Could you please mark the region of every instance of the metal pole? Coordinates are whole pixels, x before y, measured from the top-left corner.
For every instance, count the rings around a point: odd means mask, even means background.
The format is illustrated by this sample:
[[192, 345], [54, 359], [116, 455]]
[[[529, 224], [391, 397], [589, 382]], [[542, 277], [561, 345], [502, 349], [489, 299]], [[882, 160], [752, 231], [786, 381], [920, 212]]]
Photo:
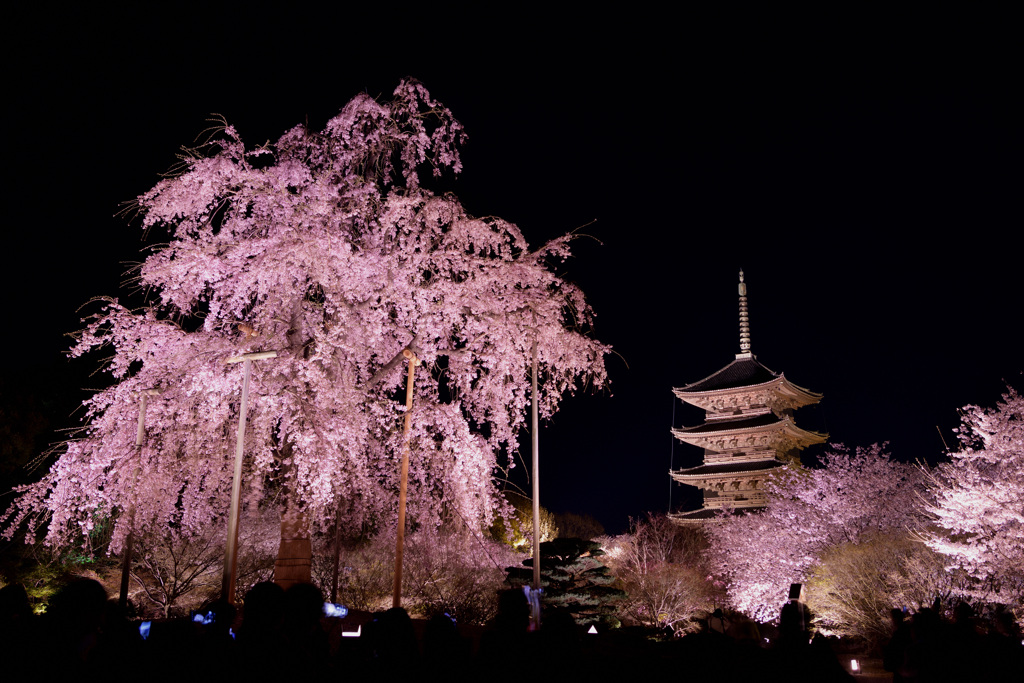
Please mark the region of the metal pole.
[[246, 426], [248, 395], [252, 360], [277, 357], [275, 351], [245, 354], [227, 359], [227, 363], [243, 362], [243, 386], [239, 414], [230, 510], [229, 516], [223, 578], [222, 583], [222, 599], [233, 604], [235, 600], [235, 590], [237, 567], [237, 553], [244, 438]]
[[533, 537], [533, 582], [532, 587], [534, 591], [539, 591], [541, 586], [540, 571], [540, 514], [539, 491], [539, 439], [538, 384], [538, 347], [536, 334], [532, 346], [532, 395], [531, 405], [532, 453], [532, 489]]
[[396, 545], [393, 598], [393, 607], [397, 608], [401, 606], [402, 563], [403, 559], [405, 527], [407, 484], [409, 464], [409, 436], [412, 415], [414, 376], [415, 366], [420, 362], [413, 352], [408, 348], [403, 351], [403, 356], [408, 359], [406, 410], [403, 435], [403, 447], [401, 461], [399, 501], [398, 522]]
[[123, 552], [121, 577], [118, 607], [123, 612], [127, 606], [129, 580], [131, 563], [133, 558], [134, 525], [135, 511], [135, 498], [138, 478], [141, 470], [141, 452], [145, 437], [145, 416], [148, 395], [159, 395], [159, 389], [151, 388], [140, 391], [140, 402], [135, 449], [139, 460], [133, 472], [132, 479], [132, 501], [129, 508], [128, 515], [129, 528]]

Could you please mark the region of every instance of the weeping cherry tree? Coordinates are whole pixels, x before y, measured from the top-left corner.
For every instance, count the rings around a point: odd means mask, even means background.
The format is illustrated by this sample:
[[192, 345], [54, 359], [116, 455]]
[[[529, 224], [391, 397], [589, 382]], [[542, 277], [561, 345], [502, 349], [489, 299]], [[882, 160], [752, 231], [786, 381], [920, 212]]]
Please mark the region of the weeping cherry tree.
[[[421, 531], [455, 518], [477, 530], [488, 526], [504, 504], [495, 485], [495, 473], [508, 464], [499, 454], [513, 453], [529, 407], [531, 352], [536, 339], [541, 374], [540, 415], [552, 416], [562, 397], [582, 387], [604, 385], [607, 347], [586, 335], [593, 315], [580, 290], [550, 269], [569, 256], [569, 235], [532, 249], [517, 226], [495, 217], [474, 218], [452, 194], [436, 195], [421, 185], [421, 172], [462, 171], [458, 147], [465, 137], [459, 122], [416, 81], [403, 81], [387, 103], [359, 94], [320, 133], [297, 125], [271, 144], [247, 148], [236, 129], [224, 121], [202, 145], [186, 149], [178, 169], [136, 200], [143, 230], [167, 238], [140, 264], [136, 284], [148, 297], [138, 309], [106, 298], [78, 334], [70, 355], [106, 354], [112, 385], [85, 400], [86, 423], [42, 480], [23, 489], [2, 520], [8, 537], [23, 525], [54, 547], [73, 545], [101, 516], [116, 520], [111, 550], [119, 553], [130, 531], [196, 533], [225, 519], [231, 484], [234, 433], [239, 420], [242, 367], [224, 360], [247, 353], [276, 350], [278, 357], [253, 363], [248, 408], [242, 497], [247, 508], [272, 502], [301, 534], [313, 527], [381, 531], [394, 527], [402, 419], [405, 411], [401, 351], [411, 347], [424, 364], [415, 384], [408, 514]], [[140, 392], [154, 388], [161, 393], [147, 405], [145, 446], [135, 448]]]

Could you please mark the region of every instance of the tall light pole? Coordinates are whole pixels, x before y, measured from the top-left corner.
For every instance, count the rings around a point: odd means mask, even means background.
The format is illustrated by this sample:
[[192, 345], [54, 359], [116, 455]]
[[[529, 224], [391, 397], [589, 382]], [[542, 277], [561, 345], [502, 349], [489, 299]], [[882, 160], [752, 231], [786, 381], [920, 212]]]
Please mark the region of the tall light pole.
[[404, 545], [407, 487], [409, 463], [409, 435], [411, 424], [415, 367], [420, 363], [410, 346], [403, 351], [403, 355], [408, 361], [406, 408], [403, 435], [403, 447], [401, 460], [398, 523], [396, 542], [396, 554], [394, 575], [393, 608], [401, 607], [402, 566], [404, 550]]
[[[535, 592], [540, 590], [541, 586], [540, 569], [540, 517], [539, 488], [539, 423], [538, 400], [538, 346], [535, 332], [532, 348], [531, 413], [532, 447], [532, 493], [533, 539], [533, 577], [532, 588]], [[536, 618], [539, 627], [539, 613]]]
[[237, 567], [237, 552], [244, 439], [246, 426], [248, 395], [252, 361], [278, 357], [276, 350], [244, 354], [228, 359], [224, 362], [231, 364], [243, 362], [243, 383], [239, 415], [239, 424], [237, 434], [230, 510], [229, 516], [223, 578], [222, 583], [222, 599], [234, 604]]
[[129, 528], [123, 552], [120, 590], [118, 603], [119, 609], [123, 612], [127, 605], [129, 578], [133, 552], [135, 507], [137, 483], [141, 470], [141, 453], [145, 438], [145, 415], [148, 396], [157, 396], [161, 392], [155, 388], [149, 388], [141, 391], [139, 397], [140, 402], [135, 449], [136, 455], [139, 460], [133, 472], [132, 481], [131, 501], [128, 512], [128, 518]]

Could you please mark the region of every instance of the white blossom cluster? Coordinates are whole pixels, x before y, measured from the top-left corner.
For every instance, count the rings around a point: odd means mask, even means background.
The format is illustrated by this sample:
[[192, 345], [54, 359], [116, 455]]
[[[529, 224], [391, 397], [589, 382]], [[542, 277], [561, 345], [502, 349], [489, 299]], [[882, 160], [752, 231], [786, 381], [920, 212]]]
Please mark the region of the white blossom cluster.
[[942, 532], [930, 534], [927, 540], [933, 549], [949, 558], [952, 567], [965, 569], [980, 582], [978, 588], [982, 597], [1021, 607], [1024, 603], [1024, 398], [1011, 388], [993, 410], [970, 405], [963, 410], [963, 421], [959, 433], [962, 448], [951, 454], [951, 462], [939, 467], [930, 478], [931, 498], [925, 508]]

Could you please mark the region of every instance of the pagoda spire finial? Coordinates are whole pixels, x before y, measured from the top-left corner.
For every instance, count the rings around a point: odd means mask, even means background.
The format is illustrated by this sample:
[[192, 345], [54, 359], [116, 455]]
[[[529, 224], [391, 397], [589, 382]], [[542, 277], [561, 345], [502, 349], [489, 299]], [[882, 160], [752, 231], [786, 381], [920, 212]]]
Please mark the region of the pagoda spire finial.
[[746, 286], [742, 269], [739, 270], [739, 283], [738, 287], [739, 299], [740, 346], [740, 355], [751, 355], [751, 347], [749, 323], [748, 308], [747, 310]]

